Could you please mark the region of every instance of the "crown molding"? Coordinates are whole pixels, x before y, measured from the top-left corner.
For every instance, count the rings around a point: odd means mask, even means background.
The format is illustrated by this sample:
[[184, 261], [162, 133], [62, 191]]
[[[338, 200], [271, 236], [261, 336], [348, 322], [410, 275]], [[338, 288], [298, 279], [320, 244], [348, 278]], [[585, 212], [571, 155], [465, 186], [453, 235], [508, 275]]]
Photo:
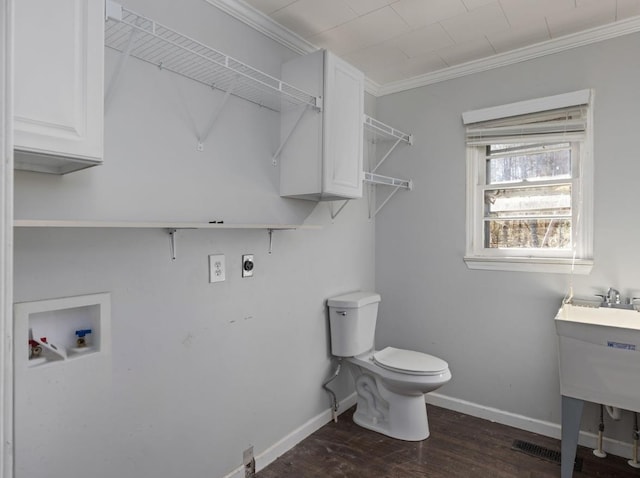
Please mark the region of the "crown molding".
[[366, 92], [374, 96], [374, 97], [378, 97], [382, 95], [380, 94], [382, 86], [373, 80], [367, 77], [365, 77], [365, 82], [364, 87]]
[[293, 51], [299, 54], [306, 54], [318, 50], [318, 47], [307, 41], [295, 33], [284, 27], [253, 7], [241, 0], [204, 0], [208, 3], [270, 38]]
[[[318, 50], [318, 47], [273, 20], [268, 16], [253, 7], [242, 0], [204, 0], [208, 3], [266, 36], [271, 39], [297, 53], [303, 55]], [[381, 86], [377, 83], [369, 78], [365, 78], [365, 91], [373, 96], [378, 97]]]
[[[375, 97], [379, 97], [465, 76], [557, 53], [640, 31], [640, 15], [609, 24], [507, 52], [497, 54], [487, 58], [476, 60], [407, 79], [381, 85], [367, 77], [365, 81], [365, 90]], [[319, 48], [273, 20], [242, 0], [205, 0], [205, 1], [282, 45], [299, 54], [305, 54], [315, 51]]]
[[377, 96], [383, 96], [448, 80], [529, 60], [614, 38], [640, 31], [640, 15], [611, 24], [594, 28], [577, 33], [568, 35], [511, 51], [494, 55], [490, 57], [472, 61], [415, 77], [386, 84], [379, 87]]

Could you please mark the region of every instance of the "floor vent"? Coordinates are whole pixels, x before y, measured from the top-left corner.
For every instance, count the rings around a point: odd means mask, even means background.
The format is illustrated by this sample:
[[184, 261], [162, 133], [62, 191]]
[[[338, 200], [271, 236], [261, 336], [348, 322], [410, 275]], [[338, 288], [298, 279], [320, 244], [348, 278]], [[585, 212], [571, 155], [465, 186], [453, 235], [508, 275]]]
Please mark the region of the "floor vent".
[[[526, 454], [559, 464], [561, 463], [561, 456], [560, 452], [553, 450], [528, 442], [520, 440], [514, 440], [511, 449], [522, 452]], [[574, 466], [574, 471], [582, 471], [582, 459], [577, 457]]]

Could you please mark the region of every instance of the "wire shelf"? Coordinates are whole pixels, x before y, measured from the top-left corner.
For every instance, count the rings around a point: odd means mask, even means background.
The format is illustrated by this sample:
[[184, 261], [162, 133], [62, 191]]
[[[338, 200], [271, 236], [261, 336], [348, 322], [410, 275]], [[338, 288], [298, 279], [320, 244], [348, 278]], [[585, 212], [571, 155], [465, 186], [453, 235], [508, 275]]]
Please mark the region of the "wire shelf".
[[120, 52], [127, 52], [132, 56], [161, 68], [206, 85], [226, 92], [232, 89], [232, 95], [242, 98], [263, 107], [278, 111], [288, 106], [308, 105], [318, 108], [320, 103], [316, 97], [296, 88], [233, 58], [112, 2], [105, 26], [105, 46]]
[[407, 180], [390, 177], [377, 174], [373, 173], [365, 172], [365, 182], [372, 184], [391, 186], [402, 188], [410, 190], [413, 188], [413, 184], [411, 180]]
[[372, 139], [389, 140], [394, 140], [407, 143], [410, 145], [413, 144], [413, 135], [405, 133], [367, 115], [365, 115], [364, 120], [365, 130], [371, 134]]

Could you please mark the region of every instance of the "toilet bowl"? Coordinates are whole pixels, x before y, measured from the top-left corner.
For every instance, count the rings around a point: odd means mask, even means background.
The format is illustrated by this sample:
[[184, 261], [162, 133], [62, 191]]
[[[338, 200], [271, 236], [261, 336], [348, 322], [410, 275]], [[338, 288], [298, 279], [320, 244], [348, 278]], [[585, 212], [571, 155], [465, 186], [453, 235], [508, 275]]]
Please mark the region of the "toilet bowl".
[[420, 441], [430, 436], [424, 394], [433, 391], [449, 381], [452, 377], [447, 362], [437, 357], [419, 352], [389, 347], [377, 351], [373, 348], [378, 305], [380, 298], [379, 294], [368, 292], [356, 292], [328, 299], [333, 356], [345, 357], [354, 378], [357, 396], [357, 407], [353, 419], [356, 424], [391, 437], [408, 441]]
[[397, 439], [408, 441], [418, 441], [426, 439], [430, 435], [424, 394], [433, 391], [449, 381], [452, 377], [447, 363], [439, 358], [417, 352], [388, 347], [379, 351], [372, 351], [347, 359], [354, 377], [358, 399], [354, 420], [359, 425]]

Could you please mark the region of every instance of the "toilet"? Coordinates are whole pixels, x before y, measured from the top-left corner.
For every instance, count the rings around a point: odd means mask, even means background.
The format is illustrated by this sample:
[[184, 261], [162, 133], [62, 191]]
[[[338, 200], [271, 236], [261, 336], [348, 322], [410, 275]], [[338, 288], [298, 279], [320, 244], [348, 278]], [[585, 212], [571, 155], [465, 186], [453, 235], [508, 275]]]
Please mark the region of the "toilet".
[[332, 355], [345, 359], [354, 377], [357, 396], [357, 407], [353, 418], [355, 423], [363, 427], [397, 439], [408, 441], [420, 441], [429, 437], [429, 429], [424, 394], [436, 390], [452, 378], [447, 362], [439, 358], [419, 352], [390, 347], [374, 350], [374, 343], [378, 306], [381, 299], [379, 294], [371, 292], [353, 292], [328, 299]]

